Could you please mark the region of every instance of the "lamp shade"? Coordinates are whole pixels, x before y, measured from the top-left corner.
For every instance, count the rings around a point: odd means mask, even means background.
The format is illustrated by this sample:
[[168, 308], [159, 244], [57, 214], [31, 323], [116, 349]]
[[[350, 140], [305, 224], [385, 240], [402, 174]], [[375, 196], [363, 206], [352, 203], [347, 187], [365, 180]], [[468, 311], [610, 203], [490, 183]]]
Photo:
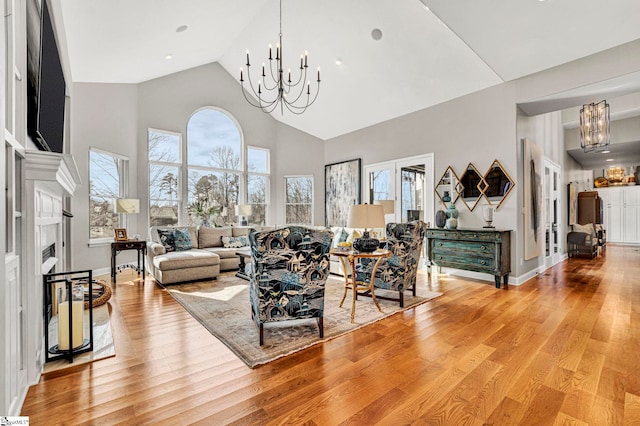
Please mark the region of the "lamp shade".
[[236, 216], [250, 216], [252, 212], [252, 206], [250, 205], [236, 205], [235, 208], [235, 212]]
[[133, 199], [121, 198], [116, 200], [115, 205], [115, 209], [116, 213], [127, 214], [138, 214], [140, 211], [140, 199]]
[[353, 205], [349, 206], [348, 219], [347, 226], [353, 228], [363, 228], [367, 229], [374, 228], [385, 228], [384, 210], [382, 205], [361, 204], [359, 205]]
[[395, 204], [394, 200], [376, 200], [375, 202], [374, 200], [374, 205], [381, 205], [383, 208], [384, 214], [393, 214], [395, 209]]

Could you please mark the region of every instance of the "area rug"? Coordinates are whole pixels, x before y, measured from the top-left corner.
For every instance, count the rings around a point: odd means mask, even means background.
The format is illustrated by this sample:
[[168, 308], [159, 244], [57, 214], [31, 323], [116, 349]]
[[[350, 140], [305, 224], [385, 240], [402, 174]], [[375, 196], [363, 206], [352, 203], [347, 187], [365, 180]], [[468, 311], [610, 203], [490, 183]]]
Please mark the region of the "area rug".
[[[265, 324], [264, 345], [260, 347], [258, 328], [252, 319], [249, 300], [248, 281], [240, 279], [230, 273], [219, 276], [217, 280], [204, 281], [175, 285], [166, 285], [166, 290], [197, 320], [212, 334], [220, 340], [251, 368], [267, 363], [311, 346], [355, 330], [398, 312], [411, 308], [435, 298], [443, 294], [420, 289], [416, 298], [409, 292], [405, 292], [405, 308], [400, 308], [398, 302], [378, 300], [384, 313], [379, 312], [370, 297], [359, 297], [357, 301], [355, 323], [350, 323], [351, 309], [351, 291], [341, 309], [339, 305], [344, 289], [344, 279], [331, 277], [327, 280], [325, 291], [324, 339], [319, 338], [316, 320], [295, 320]], [[376, 294], [383, 294], [385, 291], [376, 290]], [[397, 298], [397, 291], [392, 294]]]

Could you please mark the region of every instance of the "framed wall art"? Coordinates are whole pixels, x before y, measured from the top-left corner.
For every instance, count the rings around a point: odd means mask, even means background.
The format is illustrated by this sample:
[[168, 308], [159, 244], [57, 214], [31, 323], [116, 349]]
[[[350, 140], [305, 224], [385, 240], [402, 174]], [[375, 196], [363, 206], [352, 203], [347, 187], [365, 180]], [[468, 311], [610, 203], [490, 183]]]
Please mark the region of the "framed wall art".
[[544, 225], [542, 221], [542, 208], [543, 202], [542, 195], [542, 186], [543, 156], [541, 148], [531, 140], [525, 138], [523, 144], [523, 151], [524, 165], [523, 170], [524, 188], [524, 258], [527, 260], [540, 256], [542, 252], [542, 248], [544, 241]]
[[325, 225], [329, 227], [334, 226], [346, 226], [347, 224], [349, 206], [355, 204], [360, 204], [361, 200], [361, 159], [356, 159], [325, 165]]

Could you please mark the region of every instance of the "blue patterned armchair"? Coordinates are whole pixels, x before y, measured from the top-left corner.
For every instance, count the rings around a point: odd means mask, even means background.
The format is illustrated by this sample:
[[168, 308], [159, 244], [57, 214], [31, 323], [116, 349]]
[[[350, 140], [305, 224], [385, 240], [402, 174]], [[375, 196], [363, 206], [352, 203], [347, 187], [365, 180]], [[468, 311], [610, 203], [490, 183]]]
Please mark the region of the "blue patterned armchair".
[[[412, 294], [416, 296], [416, 281], [418, 264], [421, 253], [426, 230], [426, 224], [420, 221], [405, 223], [390, 223], [386, 225], [387, 245], [388, 249], [392, 251], [392, 256], [381, 261], [376, 273], [374, 285], [378, 288], [387, 290], [398, 291], [398, 299], [390, 299], [399, 301], [400, 307], [404, 307], [404, 291], [412, 288]], [[376, 262], [369, 259], [362, 259], [356, 267], [356, 276], [358, 281], [370, 282], [372, 270]], [[380, 295], [376, 294], [376, 298], [383, 299]]]
[[323, 338], [323, 316], [325, 285], [329, 272], [329, 252], [333, 236], [330, 230], [312, 229], [300, 226], [287, 226], [276, 230], [260, 232], [251, 229], [249, 236], [253, 264], [250, 276], [250, 298], [253, 319], [259, 328], [259, 341], [262, 346], [264, 342], [264, 323], [297, 319], [316, 318], [318, 323], [319, 337]]

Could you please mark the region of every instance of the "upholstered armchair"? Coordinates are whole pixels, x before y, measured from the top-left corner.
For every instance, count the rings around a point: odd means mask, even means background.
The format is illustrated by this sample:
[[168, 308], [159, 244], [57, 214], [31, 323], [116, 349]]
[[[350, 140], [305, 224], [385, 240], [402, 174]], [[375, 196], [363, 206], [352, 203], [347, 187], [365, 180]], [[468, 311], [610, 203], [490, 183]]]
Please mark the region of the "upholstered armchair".
[[592, 222], [584, 225], [574, 224], [573, 226], [573, 230], [567, 234], [567, 249], [568, 257], [581, 257], [594, 258], [597, 254], [600, 241], [602, 241], [603, 247], [605, 242], [604, 237], [604, 232], [602, 237], [597, 233]]
[[317, 318], [319, 336], [323, 338], [323, 316], [325, 285], [329, 272], [329, 254], [333, 233], [329, 230], [314, 229], [298, 226], [287, 226], [271, 231], [259, 232], [252, 230], [249, 235], [252, 258], [252, 266], [250, 274], [250, 301], [252, 309], [252, 316], [259, 329], [259, 344], [264, 345], [264, 323], [309, 318]]
[[[416, 295], [416, 280], [419, 260], [421, 253], [426, 230], [426, 224], [420, 221], [405, 223], [390, 223], [386, 226], [387, 248], [392, 251], [392, 256], [381, 261], [376, 272], [374, 284], [376, 288], [398, 292], [398, 298], [393, 300], [399, 301], [400, 307], [404, 307], [404, 291], [411, 289], [414, 296]], [[356, 277], [358, 281], [370, 282], [372, 272], [375, 262], [370, 259], [362, 259], [356, 267]], [[385, 299], [385, 297], [376, 293], [376, 298]]]

